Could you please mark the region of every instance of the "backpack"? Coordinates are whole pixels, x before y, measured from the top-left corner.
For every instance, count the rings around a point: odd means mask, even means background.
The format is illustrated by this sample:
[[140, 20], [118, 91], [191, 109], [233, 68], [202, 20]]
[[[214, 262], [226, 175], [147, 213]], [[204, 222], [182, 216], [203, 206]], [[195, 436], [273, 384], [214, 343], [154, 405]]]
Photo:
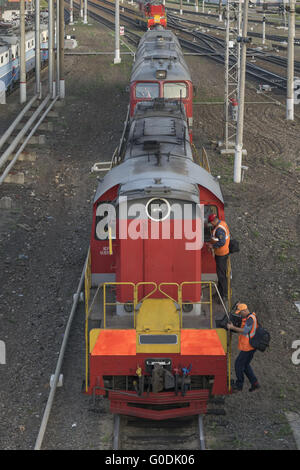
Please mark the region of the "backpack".
[[229, 253], [235, 253], [240, 251], [239, 244], [239, 242], [238, 241], [234, 239], [230, 239], [229, 248]]
[[269, 345], [271, 337], [269, 332], [261, 326], [257, 324], [257, 328], [255, 334], [251, 339], [249, 334], [249, 342], [252, 347], [262, 352], [264, 352]]

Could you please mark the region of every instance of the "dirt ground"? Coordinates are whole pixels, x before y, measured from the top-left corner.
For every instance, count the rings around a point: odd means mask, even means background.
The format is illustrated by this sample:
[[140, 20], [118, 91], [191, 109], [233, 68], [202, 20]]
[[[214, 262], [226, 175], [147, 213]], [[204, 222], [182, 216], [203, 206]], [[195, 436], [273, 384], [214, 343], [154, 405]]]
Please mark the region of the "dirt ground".
[[[0, 197], [9, 196], [13, 201], [13, 209], [1, 209], [0, 226], [1, 260], [0, 283], [0, 340], [5, 341], [7, 353], [6, 365], [0, 365], [1, 389], [0, 418], [0, 449], [32, 449], [49, 391], [49, 377], [53, 373], [66, 322], [82, 269], [90, 237], [93, 195], [97, 186], [97, 178], [89, 171], [95, 162], [109, 160], [121, 136], [129, 98], [127, 87], [133, 59], [126, 54], [118, 67], [112, 64], [113, 56], [66, 56], [66, 100], [56, 109], [60, 117], [54, 120], [54, 131], [47, 134], [46, 145], [35, 148], [39, 159], [34, 163], [18, 163], [17, 170], [25, 171], [25, 184], [21, 186], [5, 184], [0, 189]], [[242, 163], [248, 167], [242, 184], [233, 184], [233, 156], [220, 156], [216, 143], [223, 138], [223, 108], [213, 103], [222, 99], [224, 84], [223, 68], [204, 58], [187, 57], [194, 83], [198, 88], [197, 102], [209, 102], [213, 104], [194, 105], [194, 141], [199, 150], [203, 145], [207, 150], [214, 175], [219, 175], [226, 206], [226, 217], [233, 236], [239, 240], [241, 249], [239, 253], [232, 255], [233, 279], [233, 299], [247, 303], [271, 334], [272, 342], [268, 352], [255, 354], [253, 366], [261, 384], [261, 389], [252, 394], [246, 385], [244, 392], [226, 398], [226, 416], [206, 416], [204, 422], [208, 448], [216, 449], [295, 449], [296, 445], [284, 412], [298, 411], [300, 404], [300, 366], [292, 363], [292, 342], [300, 338], [300, 314], [293, 303], [300, 299], [299, 266], [300, 228], [299, 207], [300, 157], [299, 116], [292, 122], [285, 121], [285, 107], [270, 103], [272, 97], [284, 103], [285, 97], [278, 94], [263, 96], [256, 93], [257, 84], [250, 82], [247, 87], [246, 102], [265, 102], [265, 104], [247, 104], [245, 114], [244, 147], [248, 152]], [[101, 26], [76, 25], [66, 29], [76, 36], [79, 46], [77, 51], [91, 50], [108, 51], [113, 50], [113, 34]], [[0, 108], [1, 129], [5, 129], [19, 108], [16, 95], [9, 97], [8, 106]], [[76, 383], [68, 392], [71, 401], [83, 402], [81, 392], [82, 370], [73, 370]], [[77, 437], [59, 445], [50, 442], [48, 447], [88, 448], [78, 429]], [[75, 344], [69, 356], [82, 354], [82, 345]], [[102, 448], [109, 448], [109, 436], [102, 434]], [[93, 418], [93, 422], [111, 419], [105, 410], [103, 416]], [[63, 422], [68, 415], [62, 409], [57, 416]], [[234, 336], [233, 360], [237, 353], [236, 340]], [[83, 332], [83, 322], [76, 327]]]

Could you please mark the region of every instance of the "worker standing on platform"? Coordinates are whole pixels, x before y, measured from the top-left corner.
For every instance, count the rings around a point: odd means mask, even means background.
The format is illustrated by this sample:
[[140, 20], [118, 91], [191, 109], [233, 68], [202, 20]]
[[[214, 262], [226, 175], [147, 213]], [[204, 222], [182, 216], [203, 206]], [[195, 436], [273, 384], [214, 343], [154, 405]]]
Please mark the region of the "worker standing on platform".
[[209, 214], [208, 221], [213, 227], [211, 235], [211, 239], [207, 246], [213, 250], [216, 263], [216, 271], [218, 279], [218, 289], [221, 296], [226, 301], [228, 297], [227, 270], [227, 264], [229, 253], [230, 234], [229, 229], [225, 221], [218, 220], [217, 214]]
[[240, 314], [242, 318], [241, 327], [236, 327], [230, 321], [227, 325], [227, 329], [235, 331], [239, 333], [238, 348], [240, 352], [235, 362], [235, 370], [237, 379], [232, 387], [232, 391], [235, 392], [242, 391], [244, 382], [244, 376], [246, 375], [251, 385], [249, 391], [251, 392], [261, 387], [260, 386], [256, 377], [250, 365], [256, 350], [250, 344], [250, 338], [255, 336], [257, 325], [257, 321], [256, 314], [250, 312], [246, 304], [238, 303], [235, 314]]

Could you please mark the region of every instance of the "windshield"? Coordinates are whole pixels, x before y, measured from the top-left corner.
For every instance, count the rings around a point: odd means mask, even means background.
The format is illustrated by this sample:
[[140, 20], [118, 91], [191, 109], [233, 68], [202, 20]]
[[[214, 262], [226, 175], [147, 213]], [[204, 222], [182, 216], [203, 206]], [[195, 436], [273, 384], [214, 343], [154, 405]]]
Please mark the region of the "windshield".
[[176, 82], [178, 83], [176, 83], [172, 82], [174, 83], [164, 83], [164, 98], [186, 98], [187, 96], [187, 87], [185, 83]]
[[137, 83], [136, 86], [135, 95], [136, 93], [136, 98], [146, 98], [151, 99], [160, 97], [159, 96], [159, 85], [158, 83], [154, 83], [148, 82], [150, 83]]

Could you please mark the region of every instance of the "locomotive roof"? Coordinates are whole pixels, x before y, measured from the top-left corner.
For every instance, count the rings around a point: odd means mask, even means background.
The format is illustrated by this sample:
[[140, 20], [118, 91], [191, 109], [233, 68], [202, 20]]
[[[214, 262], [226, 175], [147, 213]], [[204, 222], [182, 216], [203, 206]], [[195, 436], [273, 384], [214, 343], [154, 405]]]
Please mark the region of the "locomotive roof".
[[111, 188], [117, 185], [121, 185], [120, 191], [120, 195], [127, 195], [130, 199], [153, 196], [158, 197], [168, 196], [169, 198], [199, 201], [197, 184], [209, 190], [223, 203], [223, 198], [219, 184], [212, 175], [188, 158], [183, 158], [172, 156], [162, 155], [159, 161], [154, 154], [150, 157], [146, 156], [135, 158], [131, 158], [118, 165], [108, 172], [98, 186], [95, 196], [94, 203], [107, 191]]
[[191, 76], [183, 55], [179, 42], [175, 35], [170, 31], [166, 30], [153, 30], [147, 32], [140, 41], [136, 54], [136, 59], [132, 70], [131, 81], [144, 80], [156, 80], [156, 70], [166, 70], [167, 74], [166, 80], [191, 80]]
[[174, 101], [169, 102], [162, 99], [157, 99], [151, 102], [142, 102], [138, 104], [131, 124], [125, 156], [125, 160], [129, 158], [136, 158], [145, 155], [173, 155], [193, 159], [189, 143], [188, 130], [184, 107], [182, 103]]

